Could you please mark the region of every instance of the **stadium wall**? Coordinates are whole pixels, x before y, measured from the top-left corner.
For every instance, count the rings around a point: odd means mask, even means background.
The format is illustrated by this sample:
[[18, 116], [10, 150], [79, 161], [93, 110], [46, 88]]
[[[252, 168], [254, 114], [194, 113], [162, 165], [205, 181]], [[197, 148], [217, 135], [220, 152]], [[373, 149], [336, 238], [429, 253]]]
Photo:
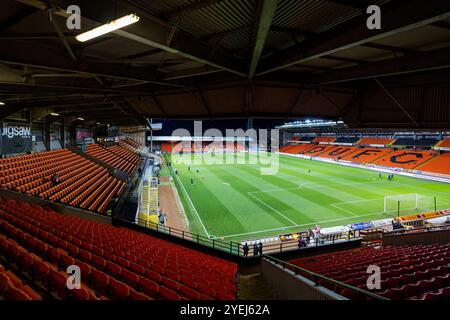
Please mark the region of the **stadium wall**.
[[288, 269], [283, 269], [281, 266], [274, 263], [265, 258], [262, 258], [261, 263], [262, 273], [264, 278], [274, 291], [279, 299], [286, 300], [347, 300], [346, 298], [322, 286], [316, 286], [314, 282], [302, 276], [293, 274], [295, 273]]
[[425, 230], [422, 232], [414, 232], [408, 233], [387, 235], [383, 235], [382, 241], [384, 246], [395, 246], [416, 245], [439, 244], [446, 244], [450, 243], [450, 229], [445, 230], [435, 230], [431, 231]]

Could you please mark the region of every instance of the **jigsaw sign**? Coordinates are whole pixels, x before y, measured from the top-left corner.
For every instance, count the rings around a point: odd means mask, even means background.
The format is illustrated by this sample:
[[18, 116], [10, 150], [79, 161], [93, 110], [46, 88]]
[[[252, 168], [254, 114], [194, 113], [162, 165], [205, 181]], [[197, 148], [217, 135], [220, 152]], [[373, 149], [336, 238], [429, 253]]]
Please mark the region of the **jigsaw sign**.
[[27, 124], [3, 123], [1, 129], [0, 149], [2, 154], [18, 154], [25, 153], [32, 150], [32, 142], [31, 125]]

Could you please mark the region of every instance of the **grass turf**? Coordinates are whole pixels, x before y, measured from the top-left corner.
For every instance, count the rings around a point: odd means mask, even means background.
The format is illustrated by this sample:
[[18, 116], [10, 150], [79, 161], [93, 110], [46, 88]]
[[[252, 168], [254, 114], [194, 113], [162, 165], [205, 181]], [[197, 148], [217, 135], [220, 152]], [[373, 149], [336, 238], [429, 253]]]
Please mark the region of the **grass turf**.
[[[279, 172], [274, 175], [261, 175], [260, 171], [261, 165], [251, 164], [185, 164], [187, 159], [192, 159], [193, 155], [185, 154], [165, 158], [179, 171], [174, 180], [189, 222], [191, 232], [215, 238], [238, 241], [254, 239], [305, 230], [318, 224], [322, 227], [345, 225], [352, 223], [382, 219], [396, 216], [397, 212], [384, 213], [384, 195], [417, 194], [427, 197], [436, 197], [438, 209], [450, 208], [450, 184], [442, 183], [396, 175], [393, 181], [388, 181], [385, 173], [380, 180], [377, 172], [368, 170], [284, 156], [279, 156]], [[248, 159], [249, 155], [244, 153], [233, 156], [234, 162]], [[400, 214], [416, 213], [416, 209], [406, 208]], [[423, 207], [419, 211], [432, 209]]]

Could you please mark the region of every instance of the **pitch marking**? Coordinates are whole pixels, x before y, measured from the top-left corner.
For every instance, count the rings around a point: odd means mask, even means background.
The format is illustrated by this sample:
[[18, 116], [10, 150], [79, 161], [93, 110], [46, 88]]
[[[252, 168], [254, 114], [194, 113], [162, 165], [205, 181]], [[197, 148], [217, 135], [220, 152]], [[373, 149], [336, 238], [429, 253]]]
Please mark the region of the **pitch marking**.
[[271, 206], [254, 195], [250, 193], [247, 193], [251, 196], [264, 205], [278, 214], [287, 220], [295, 226], [297, 226], [297, 224], [293, 221], [277, 210], [275, 209]]
[[206, 228], [202, 220], [189, 195], [183, 183], [179, 177], [178, 175], [175, 175], [182, 187], [184, 192], [187, 196], [189, 202], [192, 207], [193, 208], [196, 215], [199, 220], [204, 231], [208, 237], [208, 238], [212, 238], [206, 229]]

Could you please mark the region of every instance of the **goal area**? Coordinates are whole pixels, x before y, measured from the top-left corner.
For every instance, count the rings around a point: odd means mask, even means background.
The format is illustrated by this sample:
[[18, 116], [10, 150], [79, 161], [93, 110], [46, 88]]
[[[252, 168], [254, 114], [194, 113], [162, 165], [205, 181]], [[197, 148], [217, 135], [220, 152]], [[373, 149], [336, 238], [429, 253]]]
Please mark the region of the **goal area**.
[[413, 194], [408, 194], [390, 195], [384, 197], [384, 212], [387, 213], [410, 214], [420, 212], [436, 211], [436, 197], [430, 196], [426, 196], [416, 193]]

